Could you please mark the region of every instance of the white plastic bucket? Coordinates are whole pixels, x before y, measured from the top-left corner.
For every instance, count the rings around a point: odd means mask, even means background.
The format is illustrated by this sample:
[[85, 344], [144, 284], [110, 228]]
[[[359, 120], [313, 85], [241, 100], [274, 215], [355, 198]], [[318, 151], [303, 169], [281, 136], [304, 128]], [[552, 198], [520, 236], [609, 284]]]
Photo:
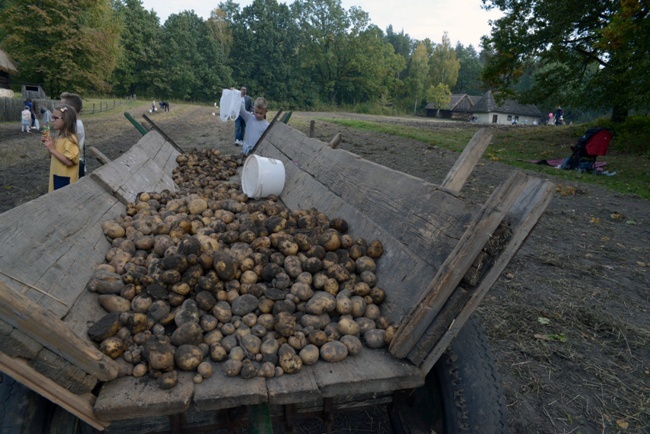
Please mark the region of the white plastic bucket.
[[259, 156], [254, 154], [248, 156], [244, 164], [242, 174], [242, 190], [248, 197], [257, 199], [271, 195], [278, 195], [282, 192], [285, 181], [285, 169], [282, 161]]

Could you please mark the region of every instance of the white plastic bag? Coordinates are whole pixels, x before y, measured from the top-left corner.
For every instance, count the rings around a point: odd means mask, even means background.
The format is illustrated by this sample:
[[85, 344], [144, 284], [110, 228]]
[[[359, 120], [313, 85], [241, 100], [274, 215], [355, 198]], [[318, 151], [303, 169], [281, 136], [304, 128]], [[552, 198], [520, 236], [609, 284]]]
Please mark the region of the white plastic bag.
[[238, 117], [240, 109], [241, 101], [241, 93], [239, 90], [229, 89], [223, 89], [222, 94], [219, 105], [219, 112], [220, 118], [224, 123], [230, 119], [234, 120]]
[[35, 129], [40, 130], [40, 124], [38, 119], [35, 119], [34, 124]]

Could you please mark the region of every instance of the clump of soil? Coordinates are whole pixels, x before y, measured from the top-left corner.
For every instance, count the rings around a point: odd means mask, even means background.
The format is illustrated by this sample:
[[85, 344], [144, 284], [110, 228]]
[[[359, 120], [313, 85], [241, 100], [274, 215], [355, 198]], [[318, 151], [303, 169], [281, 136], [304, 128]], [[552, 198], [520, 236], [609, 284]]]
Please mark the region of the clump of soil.
[[[560, 188], [529, 238], [477, 309], [498, 362], [508, 400], [511, 431], [516, 433], [615, 432], [641, 433], [650, 431], [650, 316], [648, 312], [650, 279], [650, 202], [587, 184], [575, 182]], [[439, 185], [459, 155], [416, 141], [389, 135], [355, 131], [323, 120], [328, 116], [359, 117], [347, 114], [295, 113], [288, 124], [308, 134], [310, 120], [315, 119], [315, 137], [327, 143], [340, 132], [343, 140], [339, 148]], [[19, 124], [3, 123], [0, 130], [0, 213], [46, 193], [49, 157], [38, 140], [38, 135], [21, 133]], [[170, 112], [149, 115], [165, 133], [184, 149], [210, 147], [229, 154], [241, 151], [234, 144], [234, 123], [221, 123], [210, 107], [175, 105]], [[84, 117], [88, 146], [94, 146], [112, 160], [128, 149], [142, 137], [117, 109], [115, 114], [88, 115]], [[481, 203], [514, 169], [499, 163], [483, 159], [461, 192], [467, 199]], [[479, 128], [468, 123], [442, 123], [427, 119], [377, 118], [385, 121], [415, 125], [419, 128]], [[148, 104], [130, 112], [137, 119], [148, 110]], [[97, 169], [99, 162], [89, 157], [89, 170]]]

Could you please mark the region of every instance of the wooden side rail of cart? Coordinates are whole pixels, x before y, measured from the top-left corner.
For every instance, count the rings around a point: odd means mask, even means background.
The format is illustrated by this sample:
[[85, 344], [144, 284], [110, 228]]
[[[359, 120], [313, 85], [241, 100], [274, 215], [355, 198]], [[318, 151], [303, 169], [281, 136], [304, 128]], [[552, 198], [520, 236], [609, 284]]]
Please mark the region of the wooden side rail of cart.
[[[257, 154], [283, 161], [287, 179], [280, 199], [291, 209], [314, 207], [331, 216], [347, 219], [351, 235], [381, 240], [385, 249], [376, 274], [387, 295], [383, 313], [401, 328], [389, 349], [375, 350], [364, 348], [360, 354], [333, 365], [323, 362], [303, 368], [299, 373], [270, 379], [227, 377], [218, 364], [212, 377], [195, 386], [189, 374], [181, 375], [178, 387], [168, 391], [159, 389], [155, 381], [124, 377], [110, 379], [94, 377], [103, 383], [96, 398], [88, 399], [95, 413], [83, 412], [78, 416], [91, 424], [106, 421], [185, 414], [216, 414], [221, 410], [264, 403], [274, 406], [285, 406], [285, 412], [307, 411], [315, 407], [326, 409], [345, 402], [383, 396], [422, 385], [427, 374], [529, 234], [551, 198], [553, 184], [515, 172], [482, 206], [465, 201], [457, 194], [491, 139], [486, 130], [479, 130], [440, 186], [371, 162], [307, 136], [280, 122], [274, 124], [258, 147]], [[0, 280], [21, 292], [45, 310], [49, 311], [80, 339], [90, 345], [86, 333], [88, 324], [104, 315], [93, 294], [83, 290], [95, 264], [102, 262], [109, 245], [101, 233], [100, 223], [124, 211], [121, 201], [132, 200], [138, 192], [171, 188], [168, 177], [177, 151], [155, 132], [150, 132], [128, 153], [75, 184], [0, 215], [0, 242], [7, 242], [0, 258], [0, 270], [12, 270], [13, 280], [0, 275]], [[31, 335], [35, 332], [10, 321], [0, 311], [0, 318], [19, 333]], [[61, 339], [62, 333], [56, 333], [44, 342]], [[9, 220], [18, 222], [18, 228], [7, 228]], [[78, 368], [73, 357], [63, 357], [69, 363]], [[25, 336], [46, 348], [35, 336]], [[77, 404], [71, 399], [65, 399], [70, 407]], [[28, 267], [26, 257], [36, 262]]]

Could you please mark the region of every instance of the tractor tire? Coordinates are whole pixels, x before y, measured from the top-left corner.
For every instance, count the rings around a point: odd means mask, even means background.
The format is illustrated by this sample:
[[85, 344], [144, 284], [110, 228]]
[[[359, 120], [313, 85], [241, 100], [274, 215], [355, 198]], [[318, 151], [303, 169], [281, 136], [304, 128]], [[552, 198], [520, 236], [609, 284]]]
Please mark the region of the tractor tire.
[[426, 377], [425, 385], [415, 390], [393, 404], [391, 415], [393, 430], [396, 434], [434, 433], [439, 434], [504, 434], [508, 432], [506, 401], [501, 386], [501, 380], [497, 370], [495, 361], [490, 351], [487, 340], [477, 319], [472, 316]]

